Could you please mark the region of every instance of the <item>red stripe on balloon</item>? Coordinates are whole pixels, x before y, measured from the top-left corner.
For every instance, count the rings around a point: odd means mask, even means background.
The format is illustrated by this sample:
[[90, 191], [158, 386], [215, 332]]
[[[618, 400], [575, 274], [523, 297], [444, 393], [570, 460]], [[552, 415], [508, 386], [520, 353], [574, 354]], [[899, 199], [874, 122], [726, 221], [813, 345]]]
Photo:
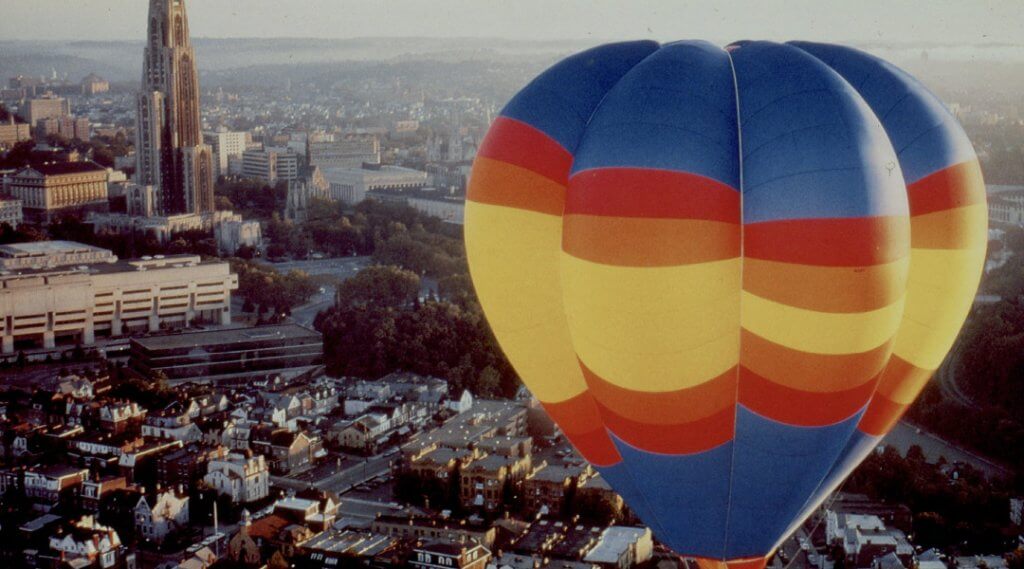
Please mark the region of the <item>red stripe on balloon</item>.
[[741, 366], [740, 371], [739, 402], [750, 410], [766, 418], [792, 426], [816, 427], [834, 424], [851, 417], [867, 404], [873, 393], [877, 382], [877, 376], [847, 390], [832, 392], [812, 392], [793, 389], [773, 382]]
[[559, 426], [570, 441], [587, 461], [598, 466], [608, 466], [621, 462], [621, 457], [613, 442], [608, 435], [598, 408], [592, 396], [586, 391], [576, 396], [560, 402], [542, 402], [544, 409]]
[[908, 198], [911, 216], [916, 216], [956, 208], [983, 203], [985, 199], [985, 188], [979, 164], [976, 159], [951, 166], [920, 179], [907, 187]]
[[897, 216], [883, 217], [810, 219], [787, 220], [753, 223], [744, 226], [743, 242], [744, 256], [765, 260], [821, 266], [865, 266], [891, 262], [903, 258], [909, 254], [909, 218]]
[[889, 432], [905, 413], [909, 406], [892, 400], [880, 393], [876, 393], [872, 399], [858, 425], [859, 430], [873, 436], [882, 436]]
[[735, 410], [730, 407], [708, 417], [687, 423], [673, 424], [658, 424], [636, 421], [620, 416], [607, 407], [598, 402], [606, 427], [620, 439], [638, 449], [653, 453], [673, 455], [693, 454], [712, 449], [731, 440], [734, 434]]
[[566, 186], [573, 159], [573, 155], [545, 133], [521, 121], [505, 117], [498, 117], [491, 126], [478, 151], [477, 155], [501, 161], [530, 170]]
[[580, 172], [570, 178], [565, 213], [604, 216], [709, 220], [740, 224], [740, 194], [736, 189], [706, 177], [686, 172], [638, 168], [599, 168]]

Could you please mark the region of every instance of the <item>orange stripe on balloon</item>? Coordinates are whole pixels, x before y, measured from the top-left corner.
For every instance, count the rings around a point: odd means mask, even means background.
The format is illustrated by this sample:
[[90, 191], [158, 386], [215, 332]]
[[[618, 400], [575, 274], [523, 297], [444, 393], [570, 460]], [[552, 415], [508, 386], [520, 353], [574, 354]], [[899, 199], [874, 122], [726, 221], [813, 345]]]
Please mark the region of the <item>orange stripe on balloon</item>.
[[564, 208], [566, 187], [530, 170], [489, 158], [478, 156], [475, 161], [467, 193], [467, 199], [478, 203], [509, 207], [552, 215], [561, 216]]
[[736, 258], [740, 253], [740, 225], [715, 221], [684, 219], [660, 219], [598, 216], [576, 214], [563, 216], [563, 250], [577, 258], [608, 265], [639, 267], [677, 266]]
[[985, 231], [984, 218], [980, 218], [973, 208], [954, 208], [919, 215], [911, 218], [911, 244], [914, 248], [937, 249], [964, 249], [985, 246], [987, 238], [987, 231]]
[[690, 173], [665, 170], [634, 168], [600, 168], [582, 171], [570, 179], [565, 213], [605, 216], [686, 219], [703, 219], [740, 224], [740, 194], [736, 189], [706, 177]]
[[725, 560], [706, 558], [693, 558], [700, 569], [764, 569], [769, 557], [760, 557], [744, 558]]
[[621, 462], [621, 457], [613, 442], [608, 435], [598, 408], [592, 396], [586, 391], [576, 396], [560, 402], [542, 402], [544, 409], [559, 426], [569, 440], [588, 462], [600, 466], [608, 466]]
[[865, 312], [878, 309], [896, 302], [902, 295], [908, 266], [904, 263], [892, 263], [863, 267], [827, 267], [777, 262], [746, 258], [743, 264], [743, 286], [745, 290], [765, 299], [795, 307], [822, 312], [841, 313]]
[[883, 436], [891, 430], [907, 410], [909, 405], [896, 402], [877, 392], [872, 399], [858, 425], [859, 430], [873, 436]]
[[[895, 354], [894, 354], [885, 369], [878, 386], [878, 392], [893, 400], [909, 401], [915, 398], [934, 373], [934, 370], [923, 369], [912, 364]], [[905, 391], [902, 396], [897, 395], [897, 391]], [[906, 393], [909, 387], [911, 394]]]
[[477, 155], [515, 165], [532, 171], [562, 185], [566, 185], [573, 158], [572, 154], [547, 134], [521, 121], [505, 117], [498, 117], [493, 123], [481, 144]]
[[638, 449], [654, 453], [671, 455], [692, 454], [705, 451], [721, 445], [732, 439], [734, 431], [735, 409], [730, 407], [708, 417], [691, 422], [676, 424], [659, 424], [636, 421], [616, 414], [612, 410], [598, 402], [606, 427], [620, 439]]
[[976, 158], [972, 160], [951, 166], [923, 178], [907, 187], [908, 198], [911, 216], [916, 216], [985, 202], [985, 189], [979, 164]]
[[902, 216], [885, 216], [881, 217], [812, 219], [787, 220], [753, 223], [744, 226], [744, 257], [808, 265], [833, 266], [864, 266], [886, 263], [903, 258], [909, 253], [909, 220]]
[[649, 392], [626, 389], [611, 383], [600, 377], [580, 362], [580, 366], [589, 389], [597, 403], [610, 410], [618, 416], [646, 423], [663, 424], [687, 423], [708, 417], [726, 408], [732, 408], [735, 402], [736, 386], [736, 371], [735, 367], [716, 377], [694, 387], [675, 391], [663, 392]]
[[834, 424], [851, 417], [867, 404], [875, 389], [876, 379], [872, 379], [845, 391], [827, 392], [811, 392], [794, 389], [772, 382], [741, 365], [739, 381], [739, 402], [750, 410], [769, 419], [793, 426], [821, 426]]
[[770, 341], [744, 329], [741, 332], [741, 345], [740, 364], [754, 373], [783, 387], [804, 392], [835, 393], [844, 393], [873, 381], [883, 373], [890, 358], [892, 342], [887, 342], [867, 352], [848, 354], [815, 354], [793, 349]]

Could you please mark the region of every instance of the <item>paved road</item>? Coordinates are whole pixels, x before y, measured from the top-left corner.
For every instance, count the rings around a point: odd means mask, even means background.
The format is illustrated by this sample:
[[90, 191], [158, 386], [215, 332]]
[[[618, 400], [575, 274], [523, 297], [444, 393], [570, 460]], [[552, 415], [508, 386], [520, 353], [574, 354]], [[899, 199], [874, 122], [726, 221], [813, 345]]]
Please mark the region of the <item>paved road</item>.
[[904, 455], [911, 446], [916, 445], [920, 447], [928, 461], [934, 463], [941, 457], [945, 457], [948, 462], [964, 462], [983, 472], [990, 478], [1006, 478], [1011, 476], [1011, 471], [1005, 467], [988, 459], [956, 445], [903, 420], [883, 439], [883, 444], [891, 445]]
[[[319, 277], [325, 277], [338, 283], [353, 276], [370, 263], [370, 256], [354, 257], [282, 262], [264, 264], [280, 272], [287, 272], [293, 270], [301, 270], [312, 276]], [[306, 304], [293, 308], [291, 318], [295, 323], [311, 328], [318, 313], [328, 308], [333, 304], [335, 291], [334, 285], [330, 283], [321, 283], [321, 292], [317, 292]]]
[[318, 313], [332, 306], [334, 302], [334, 288], [324, 287], [325, 293], [316, 293], [309, 302], [293, 309], [291, 317], [294, 322], [307, 327], [312, 327], [315, 319]]
[[950, 351], [944, 362], [936, 372], [935, 377], [935, 381], [937, 381], [944, 398], [958, 403], [963, 406], [976, 409], [979, 407], [973, 400], [962, 388], [957, 380], [955, 370], [959, 369], [960, 365], [959, 361], [962, 355], [962, 342], [958, 339]]

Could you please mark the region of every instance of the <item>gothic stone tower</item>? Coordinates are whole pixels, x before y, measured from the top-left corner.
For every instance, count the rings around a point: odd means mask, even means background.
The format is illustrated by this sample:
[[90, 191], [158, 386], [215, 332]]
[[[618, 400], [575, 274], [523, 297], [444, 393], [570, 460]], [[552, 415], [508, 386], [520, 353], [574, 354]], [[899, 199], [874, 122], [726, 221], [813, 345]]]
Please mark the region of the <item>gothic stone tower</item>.
[[199, 89], [194, 50], [190, 42], [185, 0], [150, 0], [147, 44], [144, 53], [142, 88], [138, 98], [136, 183], [153, 186], [157, 213], [165, 215], [214, 211], [212, 149], [202, 142], [199, 105]]

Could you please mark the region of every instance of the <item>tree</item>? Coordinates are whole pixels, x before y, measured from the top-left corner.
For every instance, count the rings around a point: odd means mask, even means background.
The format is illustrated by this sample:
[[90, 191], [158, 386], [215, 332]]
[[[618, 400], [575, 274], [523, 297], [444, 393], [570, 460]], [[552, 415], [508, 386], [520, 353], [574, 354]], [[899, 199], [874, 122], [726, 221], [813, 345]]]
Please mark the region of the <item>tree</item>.
[[384, 307], [400, 307], [409, 305], [418, 295], [420, 287], [420, 279], [416, 273], [391, 265], [374, 265], [362, 270], [355, 276], [345, 280], [337, 289], [336, 302], [340, 307], [348, 307], [372, 305]]

